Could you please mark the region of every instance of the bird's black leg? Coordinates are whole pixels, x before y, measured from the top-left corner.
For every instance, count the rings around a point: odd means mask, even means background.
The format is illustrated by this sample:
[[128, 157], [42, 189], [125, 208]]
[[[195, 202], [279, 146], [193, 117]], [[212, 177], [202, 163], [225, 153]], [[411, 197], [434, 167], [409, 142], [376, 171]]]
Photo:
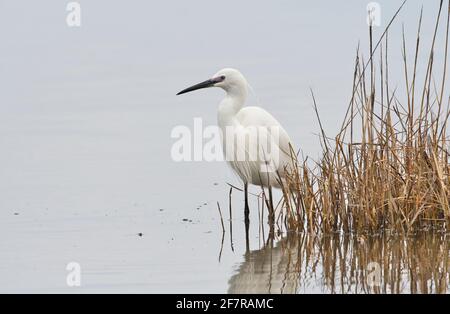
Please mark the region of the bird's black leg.
[[245, 200], [245, 217], [248, 218], [249, 214], [248, 196], [248, 184], [246, 183], [244, 184]]
[[269, 234], [269, 238], [273, 237], [274, 231], [275, 213], [273, 202], [272, 190], [271, 186], [268, 187], [269, 197], [269, 230], [270, 228]]
[[272, 189], [270, 185], [268, 188], [269, 195], [270, 209], [273, 214], [274, 212], [274, 206], [273, 202]]
[[245, 202], [244, 212], [245, 218], [245, 223], [246, 241], [246, 249], [248, 253], [249, 251], [249, 227], [250, 223], [249, 214], [248, 195], [248, 183], [244, 183]]

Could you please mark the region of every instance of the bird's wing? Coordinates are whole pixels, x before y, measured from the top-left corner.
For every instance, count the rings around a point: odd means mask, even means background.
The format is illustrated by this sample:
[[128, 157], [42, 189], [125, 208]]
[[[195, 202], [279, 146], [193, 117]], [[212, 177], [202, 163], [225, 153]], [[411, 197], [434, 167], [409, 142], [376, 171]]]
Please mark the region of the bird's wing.
[[243, 127], [267, 127], [265, 128], [275, 127], [278, 131], [278, 139], [275, 139], [281, 151], [285, 154], [289, 156], [291, 155], [291, 147], [294, 148], [293, 143], [292, 143], [288, 134], [279, 122], [267, 111], [260, 107], [252, 106], [248, 106], [250, 107], [245, 107], [240, 110], [237, 115], [237, 119]]

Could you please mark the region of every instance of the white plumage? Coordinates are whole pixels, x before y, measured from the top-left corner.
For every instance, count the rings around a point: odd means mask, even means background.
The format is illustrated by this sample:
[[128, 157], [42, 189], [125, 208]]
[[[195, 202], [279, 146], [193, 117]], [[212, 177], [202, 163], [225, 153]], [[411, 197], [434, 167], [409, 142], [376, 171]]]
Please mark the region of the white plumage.
[[242, 180], [245, 187], [247, 209], [247, 185], [251, 184], [269, 187], [280, 187], [280, 180], [284, 181], [286, 171], [292, 163], [293, 146], [287, 133], [281, 125], [270, 113], [259, 107], [254, 106], [244, 107], [248, 93], [248, 83], [242, 74], [237, 69], [225, 68], [216, 73], [212, 78], [188, 88], [177, 94], [181, 94], [202, 88], [213, 87], [221, 87], [227, 94], [220, 103], [218, 111], [218, 124], [222, 132], [223, 150], [226, 159], [234, 171]]
[[[233, 170], [237, 173], [244, 183], [267, 186], [279, 187], [279, 180], [284, 178], [286, 168], [291, 164], [291, 141], [287, 133], [278, 121], [269, 113], [260, 107], [254, 106], [244, 107], [248, 92], [248, 83], [238, 70], [226, 68], [218, 72], [214, 77], [226, 77], [223, 81], [214, 85], [220, 87], [226, 91], [226, 97], [220, 102], [218, 113], [218, 124], [222, 131], [222, 135], [224, 153]], [[227, 145], [227, 141], [234, 143], [234, 146]], [[245, 156], [244, 160], [238, 156]], [[243, 146], [242, 140], [246, 140]], [[230, 152], [232, 146], [234, 150]]]

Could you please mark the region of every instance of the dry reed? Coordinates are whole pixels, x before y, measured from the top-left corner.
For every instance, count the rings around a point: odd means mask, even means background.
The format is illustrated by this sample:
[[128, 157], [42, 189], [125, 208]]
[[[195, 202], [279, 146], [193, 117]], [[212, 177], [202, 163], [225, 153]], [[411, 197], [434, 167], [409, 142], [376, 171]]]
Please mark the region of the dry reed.
[[[450, 175], [447, 128], [448, 124], [450, 99], [445, 93], [446, 70], [447, 66], [450, 4], [444, 5], [441, 0], [423, 78], [419, 78], [419, 53], [423, 50], [421, 40], [422, 11], [420, 17], [414, 54], [410, 66], [404, 36], [402, 43], [404, 94], [392, 86], [389, 80], [388, 31], [398, 12], [394, 16], [378, 42], [374, 46], [372, 27], [369, 27], [370, 45], [370, 57], [365, 63], [358, 48], [355, 62], [352, 95], [340, 132], [332, 139], [327, 137], [320, 121], [314, 94], [312, 96], [321, 131], [322, 157], [311, 166], [306, 160], [300, 161], [296, 154], [292, 154], [294, 166], [288, 175], [288, 183], [282, 187], [283, 197], [281, 215], [288, 230], [315, 232], [378, 233], [387, 231], [404, 234], [425, 230], [448, 230], [450, 219], [449, 191], [450, 187]], [[445, 36], [443, 64], [437, 65], [435, 59], [437, 35], [442, 23]], [[441, 72], [439, 78], [435, 76], [436, 68]]]

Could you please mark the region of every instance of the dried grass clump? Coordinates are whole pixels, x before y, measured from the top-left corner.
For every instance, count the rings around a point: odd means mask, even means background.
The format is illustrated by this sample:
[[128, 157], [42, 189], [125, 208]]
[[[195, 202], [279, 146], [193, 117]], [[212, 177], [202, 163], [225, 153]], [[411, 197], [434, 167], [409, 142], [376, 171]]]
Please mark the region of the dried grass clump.
[[[312, 166], [294, 156], [293, 161], [295, 165], [289, 176], [289, 187], [284, 186], [281, 216], [288, 230], [319, 232], [336, 232], [377, 233], [387, 231], [404, 234], [429, 229], [446, 231], [450, 220], [449, 191], [450, 187], [449, 140], [447, 133], [450, 99], [445, 88], [447, 62], [450, 8], [441, 1], [424, 75], [418, 75], [418, 52], [422, 50], [420, 32], [422, 21], [421, 12], [415, 50], [411, 64], [406, 50], [405, 36], [403, 36], [403, 73], [405, 92], [400, 95], [398, 89], [392, 88], [389, 79], [388, 44], [388, 30], [398, 11], [393, 18], [377, 43], [373, 46], [372, 27], [369, 28], [370, 40], [370, 59], [365, 63], [358, 49], [355, 63], [353, 82], [353, 92], [341, 130], [333, 140], [326, 136], [319, 119], [323, 156]], [[435, 64], [435, 45], [440, 24], [444, 24], [444, 64]], [[440, 69], [439, 77], [435, 77], [436, 69]], [[316, 102], [312, 94], [315, 108], [317, 113]]]

